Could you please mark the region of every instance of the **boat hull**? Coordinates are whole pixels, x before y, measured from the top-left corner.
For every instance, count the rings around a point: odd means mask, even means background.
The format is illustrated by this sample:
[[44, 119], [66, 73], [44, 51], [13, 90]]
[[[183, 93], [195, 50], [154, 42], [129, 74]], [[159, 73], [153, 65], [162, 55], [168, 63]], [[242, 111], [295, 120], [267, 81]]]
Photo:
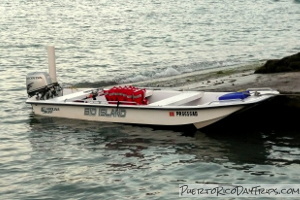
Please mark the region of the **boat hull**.
[[193, 125], [198, 129], [202, 128], [218, 121], [231, 114], [243, 109], [245, 105], [224, 106], [207, 108], [192, 107], [186, 108], [154, 108], [156, 109], [141, 106], [137, 107], [123, 106], [116, 106], [86, 105], [82, 104], [78, 105], [50, 104], [41, 103], [41, 104], [35, 103], [32, 104], [33, 112], [37, 115], [51, 117], [67, 118], [72, 119], [86, 120], [90, 121], [109, 122], [131, 124], [153, 125], [164, 126]]

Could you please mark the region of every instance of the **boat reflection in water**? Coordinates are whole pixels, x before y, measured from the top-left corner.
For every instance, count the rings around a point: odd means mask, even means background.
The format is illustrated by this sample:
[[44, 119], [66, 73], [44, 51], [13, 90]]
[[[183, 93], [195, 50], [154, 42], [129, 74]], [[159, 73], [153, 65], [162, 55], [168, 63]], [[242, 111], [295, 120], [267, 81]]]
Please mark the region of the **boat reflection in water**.
[[30, 172], [37, 181], [44, 180], [40, 190], [55, 190], [59, 188], [74, 188], [81, 191], [92, 190], [104, 199], [112, 192], [121, 196], [132, 197], [150, 196], [155, 195], [178, 197], [178, 185], [188, 183], [244, 183], [248, 184], [267, 183], [281, 183], [285, 181], [289, 183], [298, 183], [299, 179], [298, 165], [300, 161], [300, 144], [299, 131], [279, 131], [265, 128], [253, 130], [245, 128], [235, 132], [228, 129], [223, 129], [224, 126], [218, 126], [221, 130], [204, 133], [199, 131], [161, 129], [142, 126], [136, 126], [102, 122], [93, 122], [77, 120], [31, 116], [28, 139], [32, 149], [30, 154], [31, 162], [27, 164]]
[[[100, 162], [111, 167], [132, 168], [140, 168], [149, 167], [149, 162], [153, 163], [158, 162], [164, 165], [184, 163], [209, 162], [223, 164], [233, 163], [234, 165], [269, 164], [284, 165], [300, 161], [299, 158], [300, 151], [298, 147], [300, 143], [299, 131], [294, 127], [282, 131], [281, 127], [273, 129], [267, 126], [263, 127], [254, 127], [235, 128], [231, 130], [220, 123], [210, 129], [206, 133], [192, 129], [183, 131], [185, 129], [179, 130], [160, 129], [144, 126], [135, 126], [103, 122], [93, 122], [77, 120], [31, 116], [30, 125], [32, 131], [28, 138], [32, 146], [34, 153], [47, 152], [56, 156], [62, 153], [62, 158], [67, 153], [75, 153], [74, 157], [81, 155], [99, 159]], [[169, 161], [163, 159], [172, 156]]]

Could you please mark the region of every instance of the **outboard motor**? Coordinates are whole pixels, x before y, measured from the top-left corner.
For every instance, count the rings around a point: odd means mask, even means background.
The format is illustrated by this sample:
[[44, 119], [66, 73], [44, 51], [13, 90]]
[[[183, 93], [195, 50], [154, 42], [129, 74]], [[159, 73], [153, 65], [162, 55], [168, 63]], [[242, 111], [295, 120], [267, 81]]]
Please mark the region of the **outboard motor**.
[[27, 73], [26, 80], [27, 92], [30, 98], [31, 97], [35, 95], [36, 95], [37, 99], [40, 100], [44, 100], [56, 97], [62, 95], [62, 90], [61, 86], [57, 83], [53, 83], [49, 74], [45, 72], [33, 72], [28, 74]]

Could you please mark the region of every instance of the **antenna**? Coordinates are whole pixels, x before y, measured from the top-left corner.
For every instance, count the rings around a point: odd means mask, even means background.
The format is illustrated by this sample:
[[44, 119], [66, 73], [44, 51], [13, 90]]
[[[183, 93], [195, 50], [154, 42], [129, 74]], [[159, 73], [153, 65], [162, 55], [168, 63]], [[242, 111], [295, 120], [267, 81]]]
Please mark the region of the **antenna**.
[[55, 47], [53, 46], [48, 46], [47, 48], [48, 56], [48, 60], [49, 74], [53, 83], [57, 83], [56, 70], [55, 53]]

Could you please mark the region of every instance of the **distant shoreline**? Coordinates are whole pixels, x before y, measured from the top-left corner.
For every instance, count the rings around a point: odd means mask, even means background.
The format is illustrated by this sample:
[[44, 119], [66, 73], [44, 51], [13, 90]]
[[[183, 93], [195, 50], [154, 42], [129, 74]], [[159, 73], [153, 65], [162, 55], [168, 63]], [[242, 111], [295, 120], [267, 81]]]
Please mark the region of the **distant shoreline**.
[[176, 76], [161, 78], [157, 78], [157, 79], [138, 82], [132, 83], [135, 85], [141, 87], [151, 87], [168, 88], [188, 90], [198, 90], [202, 89], [206, 90], [211, 88], [212, 89], [218, 86], [223, 85], [229, 82], [231, 86], [233, 82], [235, 82], [238, 77], [245, 76], [253, 74], [255, 69], [262, 66], [263, 62], [259, 62], [255, 63], [245, 65], [217, 68], [203, 70], [190, 73], [181, 74]]
[[[236, 91], [245, 90], [248, 88], [261, 88], [266, 87], [278, 90], [281, 94], [300, 94], [300, 72], [290, 72], [270, 73], [260, 74], [254, 73], [255, 70], [263, 65], [266, 61], [259, 61], [243, 65], [209, 69], [188, 73], [186, 73], [170, 77], [157, 78], [150, 80], [122, 84], [112, 83], [103, 87], [111, 87], [115, 85], [133, 85], [138, 87], [151, 88], [168, 88], [178, 90], [190, 90], [213, 91]], [[79, 88], [96, 87], [103, 85], [100, 83], [80, 83], [71, 87]]]
[[300, 72], [283, 72], [279, 73], [259, 74], [254, 74], [255, 69], [263, 65], [263, 62], [259, 62], [255, 63], [242, 66], [227, 67], [221, 68], [217, 68], [189, 73], [167, 78], [163, 78], [152, 80], [134, 83], [134, 85], [142, 87], [153, 87], [178, 89], [182, 90], [225, 91], [235, 91], [244, 90], [248, 88], [255, 88], [268, 87], [279, 91], [284, 94], [289, 94], [300, 93]]

